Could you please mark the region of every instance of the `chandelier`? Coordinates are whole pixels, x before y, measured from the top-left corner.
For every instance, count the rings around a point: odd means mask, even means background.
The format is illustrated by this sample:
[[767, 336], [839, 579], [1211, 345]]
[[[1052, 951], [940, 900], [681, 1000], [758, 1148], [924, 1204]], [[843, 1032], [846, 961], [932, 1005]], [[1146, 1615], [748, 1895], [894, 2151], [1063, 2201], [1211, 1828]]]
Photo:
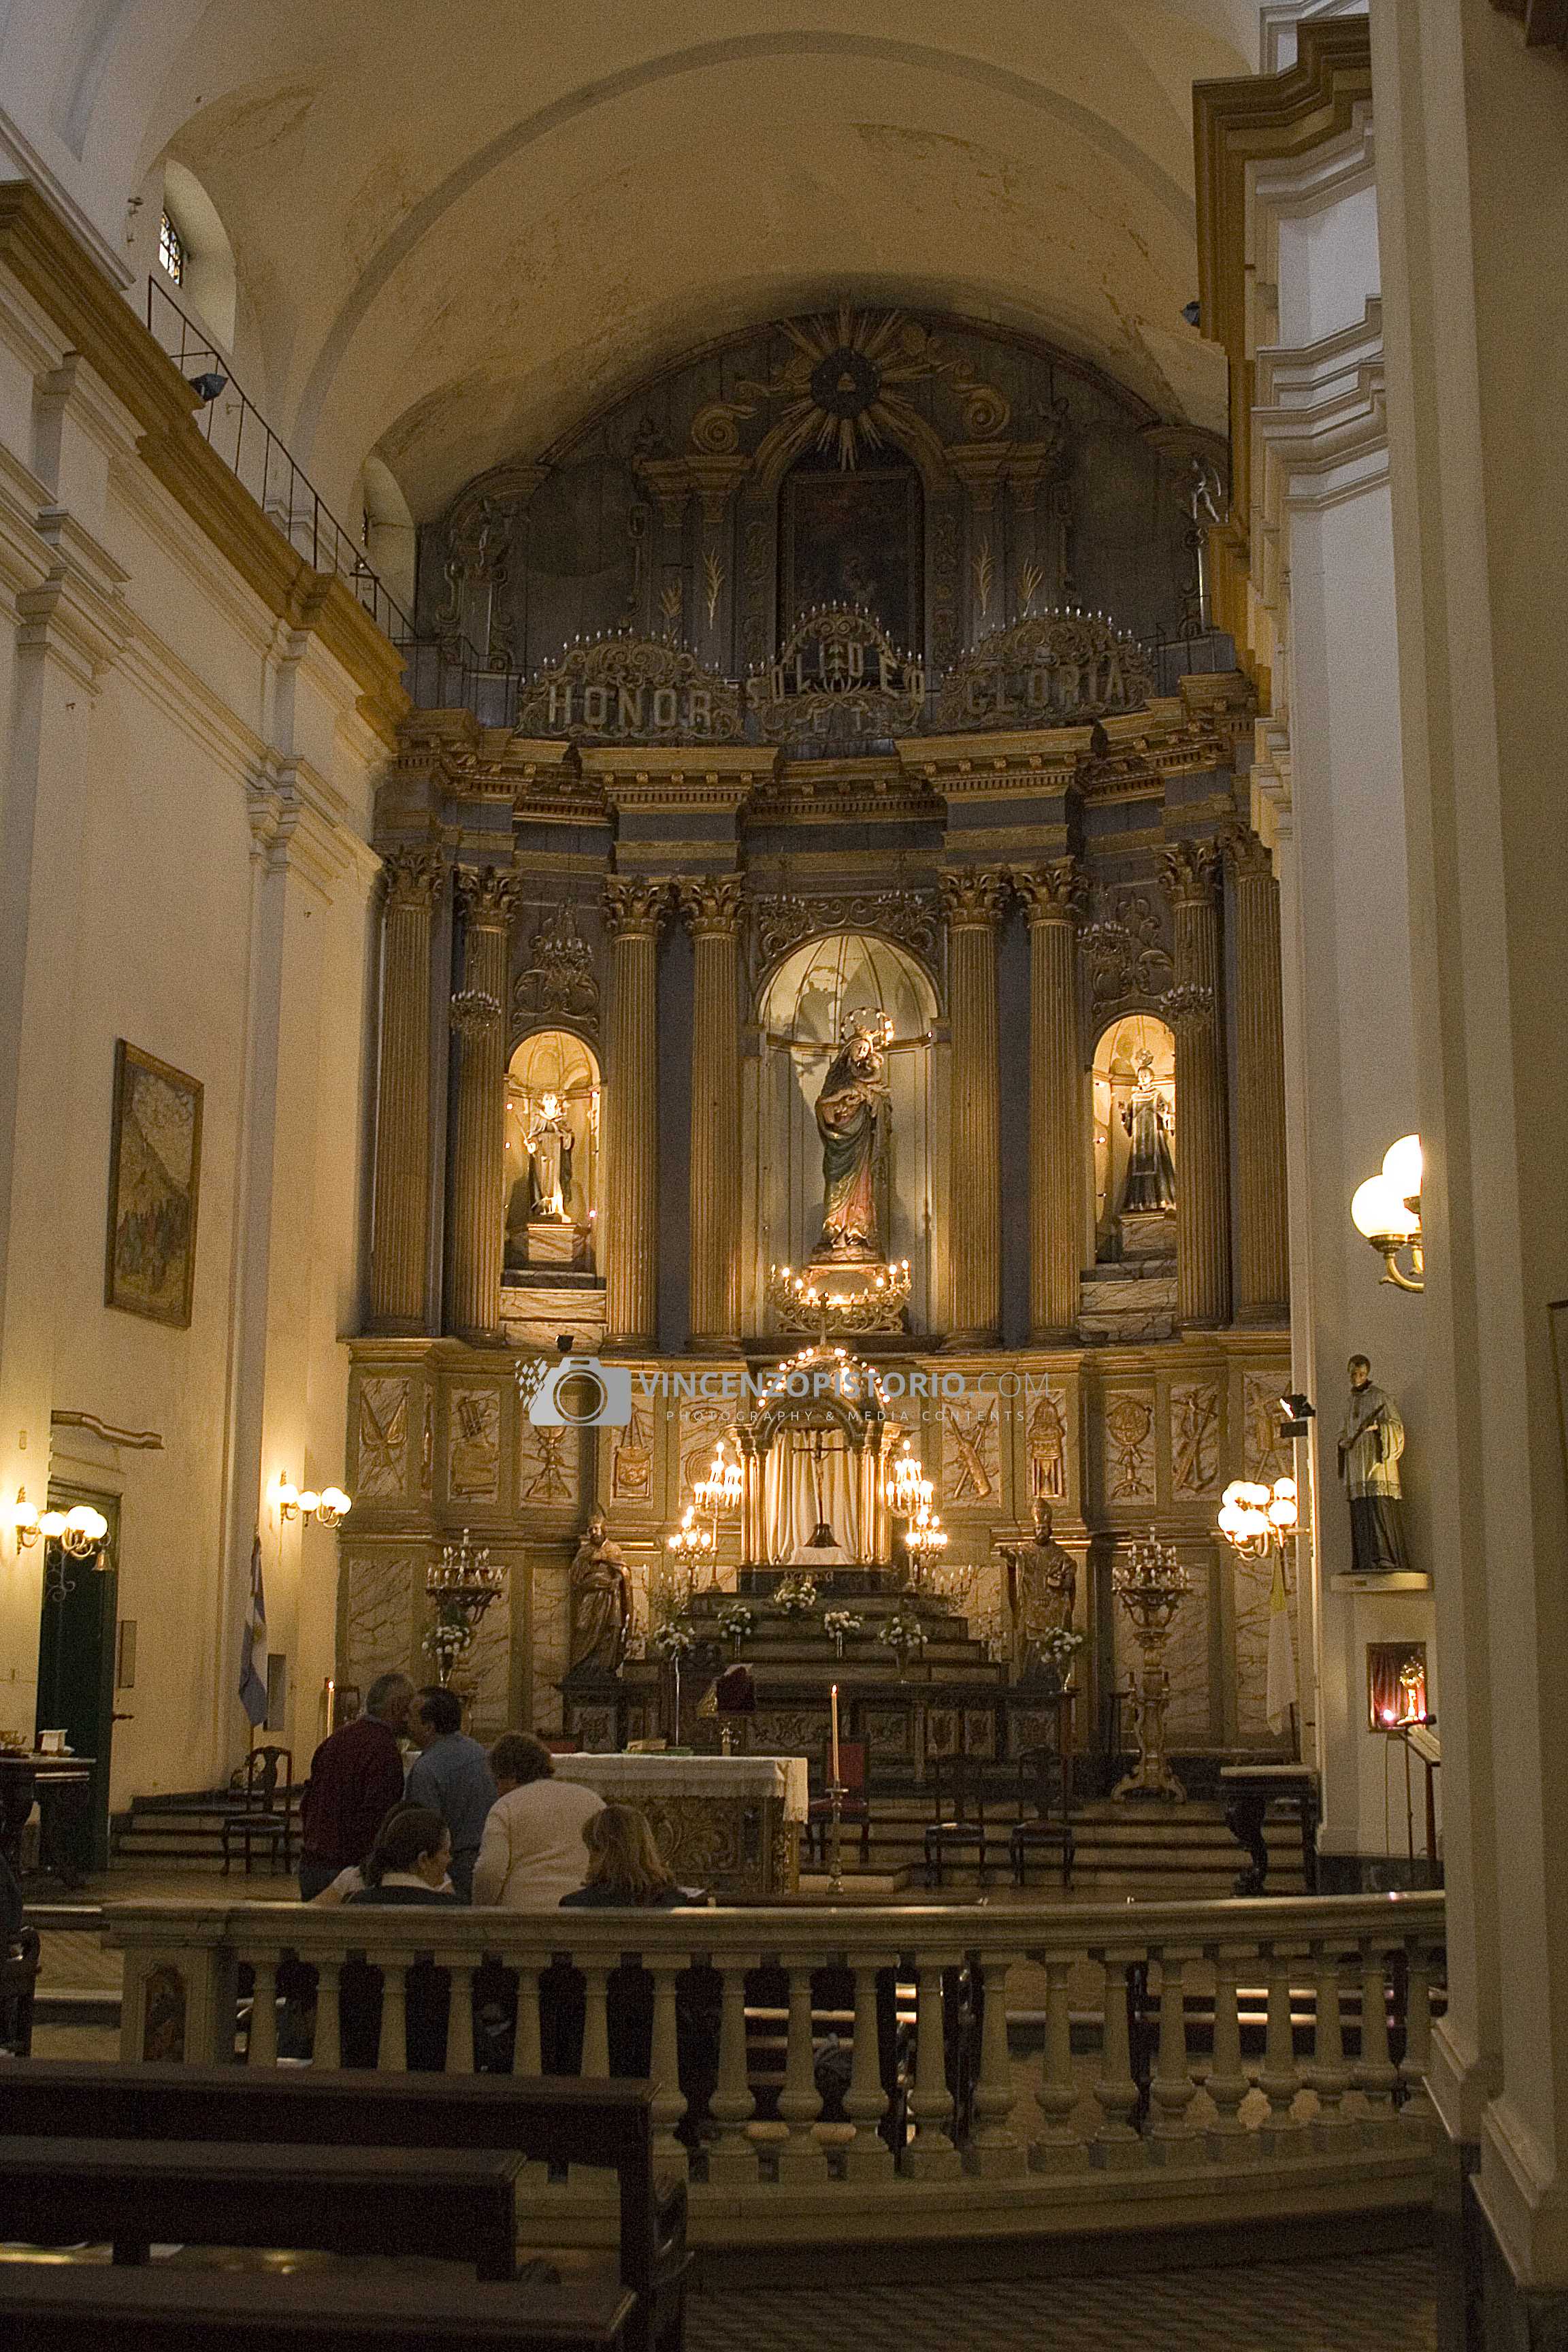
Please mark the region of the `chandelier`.
[[427, 1569], [426, 1586], [427, 1598], [435, 1604], [435, 1622], [424, 1645], [435, 1660], [438, 1682], [446, 1687], [457, 1664], [473, 1647], [480, 1622], [494, 1601], [506, 1590], [507, 1571], [503, 1565], [491, 1560], [489, 1547], [474, 1550], [466, 1528], [458, 1546], [445, 1545], [440, 1559]]

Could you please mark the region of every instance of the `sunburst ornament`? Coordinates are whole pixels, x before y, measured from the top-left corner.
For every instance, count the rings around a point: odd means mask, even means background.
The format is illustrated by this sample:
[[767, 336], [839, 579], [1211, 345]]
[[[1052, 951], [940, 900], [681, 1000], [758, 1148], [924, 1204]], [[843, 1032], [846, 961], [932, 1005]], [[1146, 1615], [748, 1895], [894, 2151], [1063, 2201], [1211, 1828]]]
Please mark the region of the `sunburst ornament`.
[[780, 322], [795, 351], [767, 383], [747, 382], [736, 390], [784, 403], [782, 413], [788, 457], [812, 446], [825, 454], [836, 450], [841, 468], [854, 467], [864, 454], [919, 425], [917, 412], [901, 396], [898, 387], [941, 373], [959, 373], [956, 361], [924, 327], [903, 312], [857, 312], [843, 305], [836, 315]]

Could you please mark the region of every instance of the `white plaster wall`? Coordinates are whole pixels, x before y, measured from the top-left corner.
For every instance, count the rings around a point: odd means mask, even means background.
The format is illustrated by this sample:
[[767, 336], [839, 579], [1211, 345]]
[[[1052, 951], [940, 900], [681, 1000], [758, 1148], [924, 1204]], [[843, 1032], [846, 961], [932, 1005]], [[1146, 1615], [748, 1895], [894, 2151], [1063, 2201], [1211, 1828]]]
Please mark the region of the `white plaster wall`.
[[1361, 321], [1368, 299], [1379, 291], [1376, 190], [1371, 184], [1350, 191], [1331, 205], [1279, 222], [1278, 248], [1279, 332], [1280, 343], [1298, 348]]

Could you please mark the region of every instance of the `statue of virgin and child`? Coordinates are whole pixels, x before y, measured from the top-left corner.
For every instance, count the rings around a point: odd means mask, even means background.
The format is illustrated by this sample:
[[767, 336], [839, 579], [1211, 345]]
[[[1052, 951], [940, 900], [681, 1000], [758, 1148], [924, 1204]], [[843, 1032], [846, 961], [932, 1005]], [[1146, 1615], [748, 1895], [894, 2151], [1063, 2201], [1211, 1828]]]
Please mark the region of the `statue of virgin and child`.
[[886, 1049], [891, 1036], [887, 1018], [860, 1010], [849, 1013], [840, 1024], [838, 1047], [816, 1101], [816, 1119], [823, 1148], [824, 1210], [821, 1237], [813, 1254], [813, 1262], [877, 1263], [882, 1255], [876, 1193], [890, 1118], [890, 1095], [886, 1074]]

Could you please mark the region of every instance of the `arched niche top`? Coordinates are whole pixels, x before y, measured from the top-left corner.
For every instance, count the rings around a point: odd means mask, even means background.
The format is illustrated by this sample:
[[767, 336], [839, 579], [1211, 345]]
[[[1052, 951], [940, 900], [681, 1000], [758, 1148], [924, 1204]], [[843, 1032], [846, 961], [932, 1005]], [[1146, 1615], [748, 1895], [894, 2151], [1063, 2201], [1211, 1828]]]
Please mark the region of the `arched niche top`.
[[595, 1091], [602, 1081], [598, 1059], [590, 1043], [576, 1030], [557, 1021], [525, 1031], [513, 1045], [509, 1065], [509, 1084], [541, 1093], [546, 1088], [564, 1095], [584, 1087]]
[[1152, 1057], [1155, 1080], [1173, 1084], [1175, 1069], [1175, 1039], [1169, 1024], [1151, 1010], [1123, 1011], [1102, 1028], [1096, 1042], [1092, 1064], [1095, 1078], [1113, 1082], [1121, 1078], [1132, 1083], [1141, 1055], [1146, 1051]]
[[836, 1043], [846, 1015], [863, 1009], [889, 1020], [895, 1040], [927, 1037], [939, 1014], [936, 990], [926, 969], [906, 948], [879, 934], [848, 929], [819, 933], [787, 950], [765, 977], [759, 991], [758, 1022], [766, 1037], [786, 1045], [808, 1046]]

